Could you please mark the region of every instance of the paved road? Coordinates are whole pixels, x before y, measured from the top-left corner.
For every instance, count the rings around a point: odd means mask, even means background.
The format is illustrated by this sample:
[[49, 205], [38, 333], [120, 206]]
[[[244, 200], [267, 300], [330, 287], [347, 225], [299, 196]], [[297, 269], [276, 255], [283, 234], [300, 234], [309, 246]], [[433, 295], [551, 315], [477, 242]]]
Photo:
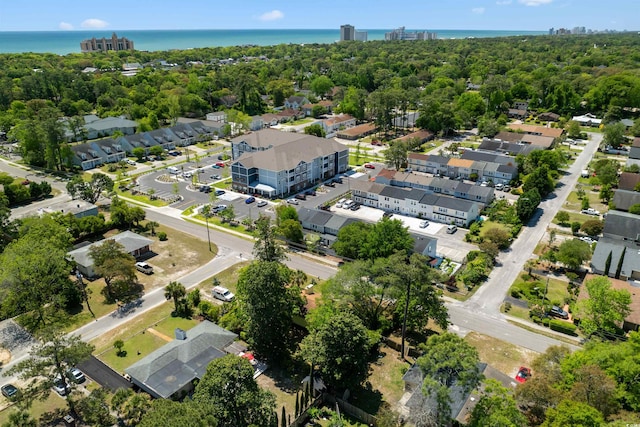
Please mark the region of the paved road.
[[544, 200], [540, 205], [537, 213], [530, 222], [528, 227], [524, 227], [520, 235], [515, 241], [508, 252], [502, 252], [499, 258], [500, 265], [493, 270], [488, 279], [464, 305], [471, 312], [482, 312], [489, 315], [497, 313], [509, 288], [523, 268], [525, 262], [530, 258], [535, 247], [543, 237], [548, 226], [576, 184], [581, 172], [587, 165], [600, 144], [602, 138], [601, 134], [591, 133], [591, 140], [570, 168], [567, 174], [562, 177], [555, 191], [555, 197]]

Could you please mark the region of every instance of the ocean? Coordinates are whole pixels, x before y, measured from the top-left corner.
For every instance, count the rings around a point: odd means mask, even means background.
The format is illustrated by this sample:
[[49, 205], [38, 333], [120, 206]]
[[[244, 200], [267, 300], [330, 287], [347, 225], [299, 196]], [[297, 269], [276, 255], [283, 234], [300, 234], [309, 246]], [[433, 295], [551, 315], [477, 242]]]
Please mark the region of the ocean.
[[[161, 51], [165, 50], [250, 45], [304, 44], [313, 43], [332, 43], [339, 40], [339, 29], [284, 29], [280, 30], [137, 30], [115, 31], [119, 37], [125, 37], [133, 41], [136, 50], [149, 51]], [[110, 37], [114, 31], [92, 31], [0, 32], [0, 53], [22, 53], [26, 52], [49, 53], [64, 55], [71, 53], [80, 53], [80, 42], [84, 39]], [[513, 36], [519, 35], [528, 36], [547, 34], [543, 31], [460, 30], [428, 30], [438, 34], [438, 39], [483, 38]], [[368, 31], [368, 40], [384, 40], [384, 33], [391, 30], [362, 30], [358, 31]]]

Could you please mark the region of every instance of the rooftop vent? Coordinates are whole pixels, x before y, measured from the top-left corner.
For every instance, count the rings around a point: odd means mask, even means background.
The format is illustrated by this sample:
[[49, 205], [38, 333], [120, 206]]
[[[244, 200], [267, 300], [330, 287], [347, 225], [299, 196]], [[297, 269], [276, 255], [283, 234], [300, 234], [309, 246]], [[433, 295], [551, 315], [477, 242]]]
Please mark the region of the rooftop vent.
[[175, 336], [177, 340], [185, 340], [187, 339], [187, 335], [186, 331], [180, 328], [176, 328], [175, 331]]

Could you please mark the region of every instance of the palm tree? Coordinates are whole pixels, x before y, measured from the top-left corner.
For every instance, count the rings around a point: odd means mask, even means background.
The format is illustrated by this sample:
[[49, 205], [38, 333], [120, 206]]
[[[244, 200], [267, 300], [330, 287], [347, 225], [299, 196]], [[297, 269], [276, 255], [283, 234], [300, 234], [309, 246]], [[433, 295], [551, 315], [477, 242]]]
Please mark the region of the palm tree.
[[211, 214], [211, 205], [207, 204], [203, 206], [202, 211], [202, 215], [204, 216], [206, 224], [207, 231], [208, 243], [209, 250], [211, 253], [211, 247], [210, 232], [208, 223], [208, 219]]
[[178, 282], [172, 281], [165, 288], [165, 297], [167, 300], [172, 299], [174, 300], [175, 310], [176, 315], [179, 311], [178, 309], [179, 303], [182, 298], [186, 295], [186, 291], [185, 286]]
[[301, 288], [307, 280], [307, 274], [303, 271], [299, 269], [293, 272], [292, 272], [290, 280], [291, 285]]
[[147, 229], [148, 227], [151, 231], [152, 236], [155, 236], [155, 229], [160, 225], [158, 222], [154, 221], [148, 221], [147, 224]]

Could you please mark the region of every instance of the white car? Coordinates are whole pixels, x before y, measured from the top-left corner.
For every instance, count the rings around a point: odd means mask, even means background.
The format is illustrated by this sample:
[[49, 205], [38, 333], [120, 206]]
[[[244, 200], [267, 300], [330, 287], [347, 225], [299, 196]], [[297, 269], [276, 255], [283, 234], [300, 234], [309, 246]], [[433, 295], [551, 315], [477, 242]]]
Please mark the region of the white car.
[[425, 220], [425, 221], [420, 222], [419, 226], [420, 228], [424, 228], [428, 227], [429, 223], [429, 222]]
[[57, 392], [60, 396], [65, 396], [70, 390], [70, 386], [64, 382], [60, 376], [57, 376], [54, 380], [53, 386], [53, 390]]
[[580, 237], [580, 240], [587, 243], [591, 245], [591, 244], [595, 243], [595, 240], [589, 237]]
[[297, 205], [299, 204], [297, 200], [292, 198], [288, 199], [287, 198], [287, 202], [288, 204]]
[[125, 162], [130, 165], [135, 166], [136, 164], [136, 162], [130, 159], [126, 159]]
[[595, 209], [591, 208], [587, 208], [589, 209], [583, 209], [581, 212], [581, 213], [589, 215], [599, 216], [600, 214], [600, 212]]

